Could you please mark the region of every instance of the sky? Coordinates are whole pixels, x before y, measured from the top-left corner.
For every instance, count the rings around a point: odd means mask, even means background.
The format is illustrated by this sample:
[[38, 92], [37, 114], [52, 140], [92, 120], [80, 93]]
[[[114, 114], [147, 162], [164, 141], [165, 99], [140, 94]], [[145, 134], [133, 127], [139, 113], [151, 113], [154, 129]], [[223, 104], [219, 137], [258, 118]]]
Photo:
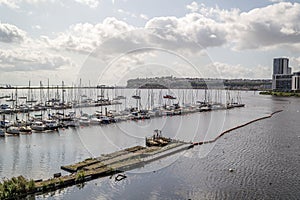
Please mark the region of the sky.
[[0, 0], [0, 85], [27, 85], [30, 80], [32, 85], [46, 84], [48, 79], [52, 85], [61, 84], [62, 80], [66, 85], [77, 84], [91, 84], [126, 85], [126, 81], [131, 78], [136, 78], [164, 76], [188, 77], [270, 79], [272, 74], [272, 65], [274, 57], [288, 57], [292, 68], [294, 72], [300, 70], [300, 2], [296, 1], [270, 0], [253, 0], [249, 1], [221, 0], [184, 1], [180, 0], [153, 0], [149, 1], [131, 0]]

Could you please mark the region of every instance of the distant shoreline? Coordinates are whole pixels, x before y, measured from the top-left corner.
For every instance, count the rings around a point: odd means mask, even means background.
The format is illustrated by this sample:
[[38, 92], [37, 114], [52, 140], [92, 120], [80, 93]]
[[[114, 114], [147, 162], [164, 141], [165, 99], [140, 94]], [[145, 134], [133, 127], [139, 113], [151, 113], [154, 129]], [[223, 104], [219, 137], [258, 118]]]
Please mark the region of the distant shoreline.
[[269, 95], [283, 97], [300, 97], [300, 93], [294, 92], [285, 92], [269, 91], [262, 91], [258, 94], [263, 95]]
[[171, 76], [165, 77], [143, 78], [128, 79], [126, 88], [131, 88], [154, 89], [218, 89], [241, 90], [259, 90], [259, 91], [271, 89], [272, 84], [272, 80], [266, 79], [259, 79], [255, 80], [249, 79], [229, 79], [207, 78], [178, 78]]

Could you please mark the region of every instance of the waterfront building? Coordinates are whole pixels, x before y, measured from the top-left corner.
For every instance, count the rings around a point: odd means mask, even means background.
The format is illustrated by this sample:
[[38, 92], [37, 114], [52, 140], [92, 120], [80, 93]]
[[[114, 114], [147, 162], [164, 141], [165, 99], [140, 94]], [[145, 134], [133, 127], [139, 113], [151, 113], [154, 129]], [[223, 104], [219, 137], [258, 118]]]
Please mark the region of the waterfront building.
[[291, 91], [292, 85], [292, 79], [293, 75], [291, 74], [275, 74], [277, 75], [273, 75], [273, 79], [272, 86], [275, 85], [275, 87], [273, 87], [273, 90], [278, 91], [287, 92]]
[[289, 66], [289, 59], [287, 58], [274, 58], [273, 62], [273, 66], [272, 85], [272, 89], [276, 91], [290, 91], [292, 88], [292, 76], [293, 76], [291, 72], [292, 71], [290, 67]]
[[297, 72], [293, 74], [292, 81], [292, 90], [298, 92], [300, 91], [300, 72]]
[[274, 58], [273, 63], [273, 75], [278, 74], [291, 74], [291, 68], [289, 66], [289, 59], [287, 58]]

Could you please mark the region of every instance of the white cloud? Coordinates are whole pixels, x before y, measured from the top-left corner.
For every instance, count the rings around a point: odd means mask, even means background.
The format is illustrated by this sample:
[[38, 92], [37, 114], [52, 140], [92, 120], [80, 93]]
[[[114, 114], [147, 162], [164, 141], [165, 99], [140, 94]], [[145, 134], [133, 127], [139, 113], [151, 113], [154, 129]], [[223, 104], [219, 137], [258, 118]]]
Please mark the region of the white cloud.
[[133, 18], [137, 18], [139, 17], [141, 19], [145, 20], [149, 20], [149, 17], [147, 15], [143, 14], [137, 14], [127, 11], [126, 11], [122, 9], [118, 9], [117, 12], [124, 15], [129, 16]]
[[49, 39], [48, 37], [44, 36], [40, 39], [49, 44], [51, 48], [59, 50], [63, 49], [68, 51], [72, 51], [84, 53], [90, 53], [96, 48], [100, 46], [106, 39], [114, 37], [121, 33], [130, 31], [135, 28], [122, 21], [120, 21], [114, 18], [107, 18], [101, 23], [96, 24], [84, 23], [80, 23], [72, 26], [65, 32], [59, 33], [57, 37], [53, 39]]
[[3, 72], [27, 71], [46, 70], [55, 70], [60, 68], [61, 67], [66, 66], [68, 67], [73, 65], [69, 59], [62, 56], [50, 54], [45, 52], [28, 50], [28, 49], [6, 50], [1, 50], [0, 48], [0, 71]]
[[192, 12], [197, 12], [199, 8], [199, 6], [197, 2], [193, 1], [192, 3], [186, 6], [187, 9]]
[[[56, 0], [0, 0], [0, 6], [3, 5], [8, 7], [12, 9], [19, 9], [23, 3], [30, 4], [30, 5], [34, 5], [42, 3], [57, 3], [64, 4], [60, 1]], [[99, 6], [100, 2], [100, 0], [73, 0], [73, 1], [87, 6], [91, 8], [95, 8]]]
[[149, 20], [149, 17], [148, 16], [144, 14], [141, 14], [139, 15], [141, 19], [148, 20]]
[[[147, 15], [143, 14], [137, 14], [127, 11], [126, 11], [122, 9], [118, 9], [117, 12], [124, 15], [129, 16], [133, 18], [135, 18], [139, 17], [141, 19], [145, 20], [149, 20], [149, 17]], [[126, 19], [125, 17], [124, 19]]]
[[13, 9], [19, 8], [18, 2], [14, 0], [0, 0], [0, 6], [3, 5]]
[[288, 3], [284, 2], [280, 3], [261, 8], [254, 9], [246, 13], [241, 13], [238, 21], [231, 25], [235, 29], [235, 33], [232, 38], [235, 42], [238, 49], [253, 49], [271, 47], [275, 47], [279, 45], [285, 44], [289, 44], [293, 45], [296, 43], [300, 44], [300, 23], [299, 25], [300, 17], [300, 4], [296, 3]]
[[247, 78], [245, 79], [254, 78], [269, 78], [271, 75], [271, 67], [263, 66], [260, 65], [253, 67], [250, 68], [245, 66], [239, 65], [232, 65], [225, 63], [218, 62], [214, 62], [214, 63], [208, 66], [208, 67], [212, 67], [212, 68], [217, 70], [217, 73], [222, 77], [215, 77], [218, 78]]
[[24, 40], [26, 36], [26, 32], [20, 29], [14, 25], [9, 24], [0, 22], [0, 42], [10, 43], [15, 42], [19, 43], [20, 42], [24, 41]]
[[[235, 9], [228, 10], [208, 7], [203, 4], [199, 4], [194, 1], [186, 7], [193, 12], [181, 17], [156, 17], [149, 20], [146, 24], [144, 28], [154, 28], [163, 29], [155, 33], [170, 46], [170, 42], [178, 41], [178, 46], [188, 44], [191, 42], [196, 42], [205, 48], [225, 45], [229, 45], [235, 49], [241, 50], [244, 49], [266, 49], [275, 48], [281, 45], [291, 49], [297, 47], [300, 42], [300, 4], [286, 2], [276, 3], [262, 8], [258, 8], [245, 12]], [[112, 32], [106, 31], [115, 25], [112, 23], [122, 23], [126, 27], [131, 27], [130, 30], [138, 28], [117, 19], [109, 21], [113, 24], [103, 22], [95, 25], [89, 24], [78, 24], [64, 33], [60, 34], [56, 41], [60, 45], [64, 44], [65, 49], [88, 52], [100, 44], [103, 39], [108, 38]], [[0, 0], [0, 4], [12, 5], [12, 7], [17, 7], [22, 2], [33, 4], [43, 2], [47, 0]], [[135, 18], [148, 19], [147, 15], [141, 14], [138, 15], [118, 8], [117, 12]], [[73, 0], [96, 8], [99, 4], [99, 0]], [[84, 25], [92, 29], [91, 31], [83, 30], [86, 34], [82, 34], [74, 28], [79, 27], [84, 29]], [[117, 35], [122, 31], [116, 30]], [[123, 29], [124, 32], [130, 29]], [[118, 29], [118, 26], [113, 29]]]
[[31, 29], [35, 29], [40, 30], [43, 28], [39, 25], [35, 25], [31, 27], [33, 28]]
[[[141, 28], [132, 26], [123, 21], [118, 20], [114, 18], [105, 18], [102, 23], [95, 24], [85, 23], [84, 24], [80, 23], [71, 26], [67, 31], [59, 33], [56, 37], [52, 38], [45, 36], [41, 36], [39, 42], [43, 46], [48, 47], [57, 51], [63, 51], [76, 52], [84, 54], [89, 54], [96, 50], [93, 54], [101, 55], [102, 59], [108, 60], [117, 55], [136, 49], [140, 49], [146, 47], [153, 47], [165, 49], [182, 53], [190, 53], [194, 55], [200, 52], [202, 48], [198, 46], [196, 42], [202, 42], [205, 46], [214, 45], [218, 45], [218, 42], [222, 42], [219, 37], [220, 37], [221, 31], [217, 32], [217, 28], [211, 30], [204, 25], [204, 31], [200, 27], [197, 31], [197, 20], [193, 20], [194, 16], [186, 16], [186, 17], [178, 19], [174, 17], [166, 18], [155, 18], [149, 21], [146, 26]], [[167, 28], [163, 28], [165, 23], [172, 23], [172, 21], [180, 26], [177, 29], [168, 25]], [[181, 27], [185, 27], [187, 29], [180, 30]], [[189, 24], [189, 28], [186, 24]], [[225, 36], [222, 36], [223, 40]]]
[[157, 28], [161, 29], [161, 37], [168, 41], [171, 40], [174, 42], [178, 43], [178, 47], [179, 46], [187, 42], [190, 43], [196, 43], [200, 45], [205, 48], [208, 47], [221, 46], [227, 42], [226, 38], [228, 33], [227, 27], [223, 24], [218, 22], [213, 19], [207, 18], [202, 15], [198, 13], [190, 13], [185, 16], [180, 18], [172, 17], [157, 17], [150, 20], [146, 23], [146, 28]]
[[[295, 44], [300, 44], [300, 4], [298, 3], [283, 2], [277, 3], [264, 7], [251, 10], [247, 12], [242, 12], [238, 9], [226, 10], [217, 8], [211, 8], [207, 7], [203, 4], [200, 5], [195, 2], [187, 6], [192, 12], [197, 12], [197, 14], [202, 15], [202, 19], [205, 23], [198, 23], [198, 25], [201, 29], [212, 30], [217, 26], [219, 31], [223, 31], [223, 36], [226, 35], [227, 42], [233, 44], [234, 48], [239, 50], [246, 49], [264, 49], [277, 48], [281, 46], [289, 47], [290, 49], [295, 48]], [[210, 36], [216, 35], [214, 33]], [[210, 44], [212, 42], [208, 40]], [[216, 44], [222, 44], [221, 42]], [[216, 36], [220, 38], [217, 34]]]
[[285, 2], [285, 0], [269, 0], [269, 2], [277, 3], [280, 2]]
[[295, 72], [300, 71], [300, 57], [290, 57], [289, 60], [290, 64], [292, 67], [292, 71]]
[[9, 7], [7, 8], [15, 9], [19, 9], [21, 6], [21, 4], [26, 3], [26, 4], [35, 5], [41, 3], [52, 3], [58, 1], [56, 0], [0, 0], [0, 6], [3, 5]]
[[74, 0], [77, 2], [90, 7], [91, 8], [95, 8], [99, 6], [100, 1], [98, 0]]
[[17, 2], [22, 2], [22, 1], [27, 3], [30, 4], [35, 4], [47, 2], [53, 2], [57, 0], [20, 0]]

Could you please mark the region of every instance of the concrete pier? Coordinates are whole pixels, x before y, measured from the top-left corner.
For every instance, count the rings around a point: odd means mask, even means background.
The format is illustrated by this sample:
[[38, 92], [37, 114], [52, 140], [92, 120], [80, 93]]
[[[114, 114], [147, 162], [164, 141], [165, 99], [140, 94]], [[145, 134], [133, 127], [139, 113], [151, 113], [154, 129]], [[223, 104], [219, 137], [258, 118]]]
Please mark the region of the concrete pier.
[[37, 194], [52, 191], [85, 182], [96, 178], [108, 176], [141, 167], [149, 163], [173, 154], [192, 148], [194, 145], [189, 143], [178, 141], [173, 141], [167, 145], [162, 147], [156, 146], [148, 147], [136, 146], [115, 152], [108, 154], [104, 154], [99, 157], [95, 158], [90, 158], [80, 162], [73, 164], [65, 166], [61, 166], [61, 169], [72, 173], [65, 176], [58, 176], [57, 174], [52, 178], [45, 180], [40, 180], [35, 182], [35, 189], [24, 195], [33, 194]]

